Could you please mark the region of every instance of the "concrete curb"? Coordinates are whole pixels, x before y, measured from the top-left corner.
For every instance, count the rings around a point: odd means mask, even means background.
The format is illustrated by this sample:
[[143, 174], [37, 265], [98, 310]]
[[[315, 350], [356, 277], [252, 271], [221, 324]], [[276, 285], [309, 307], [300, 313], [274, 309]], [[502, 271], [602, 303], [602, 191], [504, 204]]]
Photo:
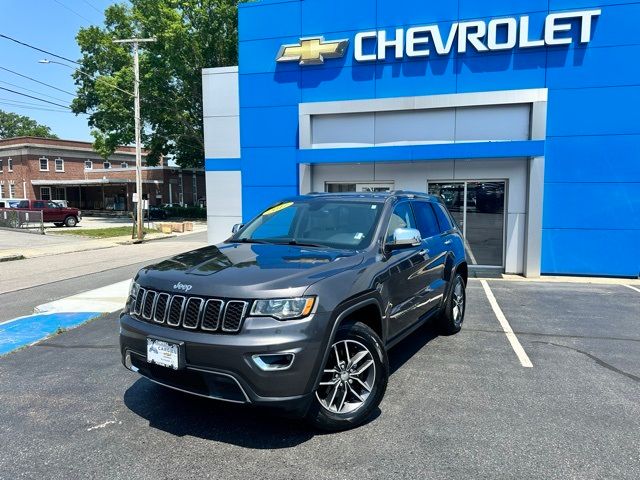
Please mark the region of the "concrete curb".
[[[490, 282], [499, 281], [537, 283], [566, 283], [604, 285], [640, 285], [640, 279], [611, 277], [587, 277], [565, 276], [542, 276], [534, 278], [523, 277], [518, 275], [501, 274], [501, 277], [488, 277], [484, 279]], [[483, 277], [478, 276], [477, 279], [482, 279]]]

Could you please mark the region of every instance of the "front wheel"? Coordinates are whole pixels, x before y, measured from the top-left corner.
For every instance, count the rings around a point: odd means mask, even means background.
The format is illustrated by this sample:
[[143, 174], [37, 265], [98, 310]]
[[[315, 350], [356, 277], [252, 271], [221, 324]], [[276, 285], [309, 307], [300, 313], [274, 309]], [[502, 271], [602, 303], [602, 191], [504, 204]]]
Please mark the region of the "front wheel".
[[311, 424], [320, 429], [330, 431], [339, 431], [355, 427], [365, 422], [379, 405], [386, 390], [389, 373], [388, 359], [381, 340], [373, 330], [360, 322], [340, 327], [332, 344], [329, 353], [314, 400], [307, 417]]
[[461, 275], [456, 274], [452, 282], [450, 293], [446, 301], [442, 312], [440, 315], [440, 325], [442, 332], [447, 335], [451, 335], [460, 331], [463, 323], [466, 306], [466, 297], [465, 282]]
[[77, 224], [77, 220], [75, 217], [71, 216], [70, 216], [66, 218], [64, 223], [66, 227], [75, 227]]

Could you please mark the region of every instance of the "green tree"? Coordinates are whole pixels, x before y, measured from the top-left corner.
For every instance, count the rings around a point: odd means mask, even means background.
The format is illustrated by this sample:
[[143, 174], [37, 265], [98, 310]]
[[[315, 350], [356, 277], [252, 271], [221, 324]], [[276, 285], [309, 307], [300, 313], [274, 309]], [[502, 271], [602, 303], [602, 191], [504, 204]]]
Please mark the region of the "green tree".
[[33, 136], [49, 138], [59, 138], [52, 133], [50, 127], [39, 124], [34, 120], [29, 117], [20, 115], [13, 113], [0, 110], [0, 139], [22, 136]]
[[155, 37], [157, 42], [144, 45], [140, 52], [140, 73], [141, 115], [143, 123], [143, 144], [149, 151], [148, 159], [153, 164], [163, 155], [173, 155], [178, 164], [186, 167], [202, 165], [204, 155], [201, 68], [237, 65], [237, 0], [130, 0], [129, 4], [116, 4], [106, 8], [104, 27], [93, 26], [79, 30], [77, 38], [82, 54], [79, 70], [74, 76], [77, 87], [77, 97], [71, 104], [74, 113], [86, 113], [95, 140], [94, 149], [107, 158], [118, 145], [130, 144], [134, 141], [133, 100], [131, 96], [113, 88], [113, 84], [126, 91], [133, 91], [133, 68], [130, 47], [113, 43], [114, 39], [137, 37]]

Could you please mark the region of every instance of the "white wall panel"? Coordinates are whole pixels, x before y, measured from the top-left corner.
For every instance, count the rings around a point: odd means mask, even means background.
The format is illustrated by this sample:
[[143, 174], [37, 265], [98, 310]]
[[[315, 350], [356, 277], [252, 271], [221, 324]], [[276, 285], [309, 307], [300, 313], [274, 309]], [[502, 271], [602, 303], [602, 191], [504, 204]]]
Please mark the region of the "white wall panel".
[[205, 117], [203, 120], [205, 144], [205, 158], [240, 158], [240, 133], [239, 116], [225, 117]]
[[499, 105], [475, 107], [456, 108], [455, 127], [455, 141], [489, 141], [512, 140], [528, 140], [530, 135], [530, 105]]
[[325, 148], [336, 147], [355, 147], [370, 146], [374, 145], [374, 118], [373, 114], [367, 113], [361, 114], [345, 114], [314, 116], [311, 120], [311, 141], [314, 146]]
[[238, 77], [238, 71], [237, 67], [225, 67], [219, 68], [203, 69], [202, 73], [203, 91], [203, 117], [220, 116], [235, 116], [239, 115], [239, 100]]
[[398, 111], [388, 112], [375, 112], [375, 144], [380, 146], [387, 145], [393, 145], [437, 143], [448, 143], [454, 141], [455, 127], [455, 109], [434, 109], [432, 110]]

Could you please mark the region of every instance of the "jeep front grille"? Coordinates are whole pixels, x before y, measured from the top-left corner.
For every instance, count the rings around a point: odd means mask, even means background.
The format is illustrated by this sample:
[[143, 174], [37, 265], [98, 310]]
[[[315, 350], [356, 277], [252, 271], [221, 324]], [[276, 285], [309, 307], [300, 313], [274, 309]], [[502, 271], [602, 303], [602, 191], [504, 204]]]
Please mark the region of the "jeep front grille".
[[162, 324], [173, 327], [210, 332], [236, 333], [240, 330], [250, 302], [242, 300], [209, 299], [193, 296], [174, 295], [143, 288], [139, 288], [131, 313], [135, 317], [140, 320]]

